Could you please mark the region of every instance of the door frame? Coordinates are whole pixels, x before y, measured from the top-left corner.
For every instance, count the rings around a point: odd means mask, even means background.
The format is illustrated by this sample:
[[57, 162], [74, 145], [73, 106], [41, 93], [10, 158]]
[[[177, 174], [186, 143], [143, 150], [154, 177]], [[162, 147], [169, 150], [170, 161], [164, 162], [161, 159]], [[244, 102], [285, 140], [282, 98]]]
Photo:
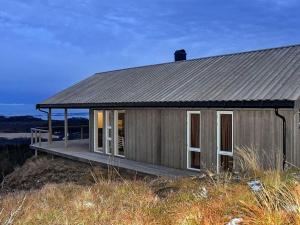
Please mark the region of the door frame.
[[[119, 153], [118, 146], [119, 139], [118, 132], [118, 114], [120, 113], [124, 113], [126, 117], [126, 111], [124, 110], [114, 110], [114, 155], [119, 157], [123, 157], [124, 159], [125, 155], [125, 145], [124, 148], [124, 155], [117, 154]], [[126, 140], [124, 140], [125, 143]], [[123, 138], [125, 139], [125, 137]], [[125, 121], [125, 118], [124, 119]], [[126, 124], [125, 125], [126, 127]], [[125, 130], [125, 127], [124, 128]]]
[[[191, 162], [191, 152], [195, 152], [200, 153], [200, 161], [201, 159], [201, 129], [202, 125], [201, 118], [201, 111], [198, 111], [188, 110], [186, 116], [187, 114], [186, 121], [186, 140], [187, 148], [186, 146], [187, 154], [187, 169], [196, 171], [200, 171], [201, 170], [201, 166], [200, 164], [200, 169], [193, 168], [190, 166]], [[199, 148], [196, 148], [190, 147], [190, 136], [191, 134], [190, 129], [191, 115], [194, 114], [199, 115], [200, 123], [199, 127], [200, 131], [199, 144]], [[201, 162], [200, 163], [201, 165]]]
[[[104, 139], [105, 131], [105, 111], [103, 110], [94, 110], [94, 152], [100, 153], [104, 153], [105, 145], [104, 146], [105, 137]], [[98, 145], [98, 114], [100, 112], [102, 112], [103, 118], [103, 132], [102, 136], [103, 142], [103, 147], [99, 148]]]
[[[217, 111], [217, 173], [221, 172], [220, 171], [220, 157], [221, 155], [233, 157], [233, 155], [234, 147], [233, 149], [234, 144], [233, 139], [234, 141], [233, 135], [234, 137], [234, 130], [233, 115], [233, 111]], [[232, 129], [232, 151], [230, 152], [226, 151], [222, 151], [220, 148], [221, 144], [220, 141], [221, 143], [220, 131], [221, 133], [221, 120], [220, 122], [221, 115], [225, 115], [223, 114], [231, 115]]]
[[[114, 151], [114, 137], [109, 137], [109, 129], [113, 130], [112, 131], [111, 134], [114, 135], [114, 110], [104, 110], [105, 114], [105, 153], [109, 155], [112, 155]], [[112, 153], [109, 153], [109, 141], [111, 141], [113, 146]], [[112, 122], [108, 120], [112, 118], [113, 126], [110, 125], [111, 123]], [[111, 117], [109, 117], [109, 113], [112, 113]]]

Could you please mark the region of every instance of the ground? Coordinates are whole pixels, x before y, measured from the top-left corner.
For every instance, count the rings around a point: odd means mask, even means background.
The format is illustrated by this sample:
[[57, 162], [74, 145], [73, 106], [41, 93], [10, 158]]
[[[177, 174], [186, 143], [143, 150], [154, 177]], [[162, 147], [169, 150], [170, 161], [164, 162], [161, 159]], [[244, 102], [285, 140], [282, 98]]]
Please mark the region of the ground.
[[[165, 178], [141, 175], [131, 171], [120, 171], [116, 168], [107, 168], [75, 162], [60, 158], [54, 158], [47, 156], [40, 156], [28, 160], [22, 167], [17, 169], [5, 178], [1, 186], [0, 197], [0, 224], [186, 224], [226, 224], [231, 221], [243, 221], [239, 224], [300, 224], [300, 186], [298, 180], [292, 176], [296, 172], [282, 173], [275, 171], [270, 171], [259, 174], [256, 170], [254, 175], [240, 176], [228, 174], [217, 176], [210, 173], [205, 177], [199, 177], [185, 178], [173, 180]], [[254, 177], [263, 184], [261, 190], [255, 192], [247, 184]]]

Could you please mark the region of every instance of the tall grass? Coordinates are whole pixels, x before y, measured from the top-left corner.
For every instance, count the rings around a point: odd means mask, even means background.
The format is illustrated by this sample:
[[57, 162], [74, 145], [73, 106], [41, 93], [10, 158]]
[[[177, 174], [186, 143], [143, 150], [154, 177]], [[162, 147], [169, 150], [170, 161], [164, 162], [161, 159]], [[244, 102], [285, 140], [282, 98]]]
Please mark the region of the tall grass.
[[[243, 161], [243, 170], [247, 176], [239, 182], [233, 182], [233, 177], [229, 174], [223, 175], [222, 179], [210, 178], [205, 179], [191, 178], [174, 179], [146, 177], [142, 179], [135, 179], [134, 174], [130, 179], [121, 174], [117, 168], [110, 166], [106, 169], [94, 167], [90, 169], [90, 175], [95, 182], [91, 185], [80, 185], [73, 183], [49, 184], [43, 186], [40, 190], [12, 193], [0, 197], [0, 224], [6, 223], [12, 215], [13, 224], [121, 224], [160, 224], [164, 225], [175, 224], [191, 225], [198, 224], [211, 225], [226, 224], [233, 218], [242, 218], [245, 224], [300, 224], [300, 186], [297, 180], [293, 179], [285, 173], [279, 170], [264, 170], [260, 164], [255, 152], [249, 148], [249, 152], [240, 156]], [[252, 179], [260, 180], [262, 184], [262, 189], [256, 192], [252, 191], [246, 183]], [[25, 166], [38, 170], [41, 165], [35, 165], [31, 162]], [[43, 160], [43, 164], [48, 162]]]
[[[259, 158], [258, 149], [247, 147], [237, 148], [237, 156], [239, 165], [242, 172], [247, 175], [247, 179], [252, 179], [259, 180], [262, 185], [260, 191], [253, 191], [252, 193], [256, 204], [240, 201], [249, 223], [257, 223], [261, 220], [265, 221], [265, 224], [300, 224], [300, 189], [299, 182], [290, 176], [288, 172], [282, 171], [281, 158], [278, 154], [273, 157], [267, 156], [265, 161]], [[266, 157], [266, 153], [262, 152]], [[265, 169], [266, 165], [268, 169]]]

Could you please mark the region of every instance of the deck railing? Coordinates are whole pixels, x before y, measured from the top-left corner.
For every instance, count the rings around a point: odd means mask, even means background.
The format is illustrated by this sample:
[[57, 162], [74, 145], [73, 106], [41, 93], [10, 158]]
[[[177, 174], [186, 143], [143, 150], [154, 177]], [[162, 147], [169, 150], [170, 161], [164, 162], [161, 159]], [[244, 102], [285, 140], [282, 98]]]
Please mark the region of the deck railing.
[[48, 130], [41, 129], [37, 128], [31, 128], [31, 145], [36, 144], [38, 144], [40, 146], [43, 139], [42, 134], [48, 134]]
[[[52, 134], [49, 134], [49, 131], [47, 127], [39, 127], [35, 128], [31, 128], [31, 145], [33, 145], [38, 144], [40, 147], [42, 142], [48, 141], [49, 145], [50, 143], [51, 145], [52, 139], [59, 140], [65, 140], [66, 136], [65, 138], [64, 132], [52, 132]], [[68, 126], [69, 132], [68, 131], [67, 138], [69, 139], [70, 134], [78, 134], [78, 132], [74, 132], [78, 128], [79, 128], [80, 132], [80, 138], [78, 139], [84, 139], [85, 137], [84, 128], [90, 127], [87, 125], [74, 125], [72, 126]], [[52, 131], [63, 130], [64, 128], [64, 126], [53, 126], [52, 129]], [[69, 131], [73, 131], [72, 133]]]

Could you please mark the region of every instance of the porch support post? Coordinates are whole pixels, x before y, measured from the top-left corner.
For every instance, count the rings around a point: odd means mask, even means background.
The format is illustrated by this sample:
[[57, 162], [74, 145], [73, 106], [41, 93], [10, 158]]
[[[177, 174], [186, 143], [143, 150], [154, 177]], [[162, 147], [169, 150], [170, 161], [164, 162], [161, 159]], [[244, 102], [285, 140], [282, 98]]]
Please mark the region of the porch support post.
[[52, 144], [52, 110], [53, 109], [49, 108], [48, 117], [48, 143], [51, 144]]
[[65, 148], [67, 148], [68, 142], [68, 115], [67, 108], [65, 108], [64, 113], [64, 126], [65, 142]]

